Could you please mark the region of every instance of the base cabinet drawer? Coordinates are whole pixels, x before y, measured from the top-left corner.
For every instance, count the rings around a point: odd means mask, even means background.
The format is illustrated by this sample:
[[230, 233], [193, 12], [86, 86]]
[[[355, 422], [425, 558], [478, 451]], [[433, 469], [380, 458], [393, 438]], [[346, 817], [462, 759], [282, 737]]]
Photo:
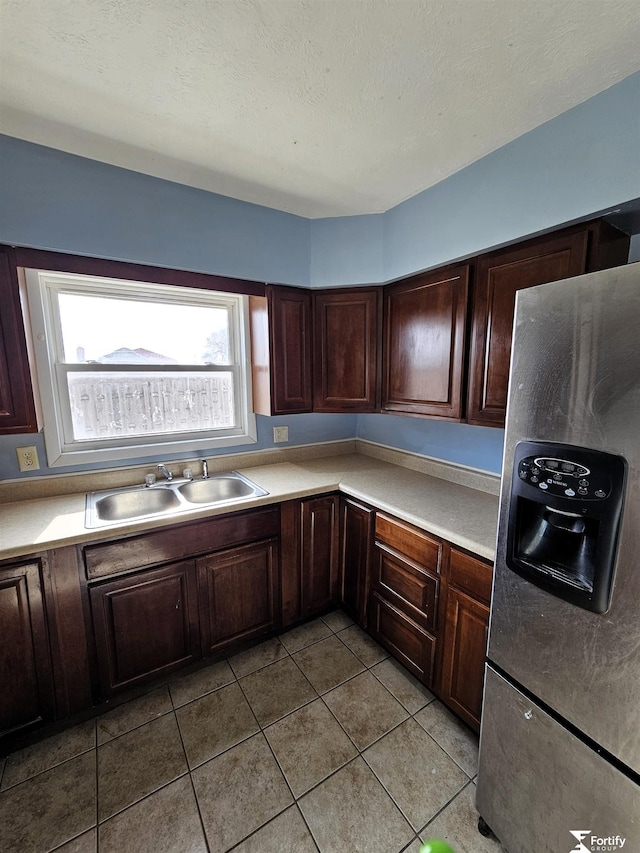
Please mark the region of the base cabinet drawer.
[[177, 669], [200, 657], [200, 640], [195, 560], [144, 571], [91, 587], [89, 591], [94, 627], [101, 698], [106, 698], [118, 691], [149, 680]]
[[435, 638], [396, 607], [374, 591], [371, 597], [368, 625], [370, 633], [428, 687], [432, 685], [436, 643]]
[[376, 543], [377, 567], [375, 581], [376, 588], [400, 610], [404, 611], [408, 617], [428, 631], [435, 632], [437, 620], [437, 609], [439, 581], [419, 566], [386, 549], [383, 545]]

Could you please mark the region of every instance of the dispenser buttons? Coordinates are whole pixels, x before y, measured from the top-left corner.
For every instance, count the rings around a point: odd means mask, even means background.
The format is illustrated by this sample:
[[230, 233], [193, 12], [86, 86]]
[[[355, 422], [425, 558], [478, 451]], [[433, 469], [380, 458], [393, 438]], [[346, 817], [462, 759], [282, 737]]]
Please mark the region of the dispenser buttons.
[[543, 482], [539, 484], [539, 488], [543, 490], [547, 490], [549, 487], [547, 483], [545, 482]]
[[576, 493], [575, 492], [572, 488], [566, 488], [564, 494], [569, 497], [574, 497]]
[[601, 489], [599, 489], [595, 491], [595, 496], [598, 498], [605, 498], [606, 496], [606, 492]]

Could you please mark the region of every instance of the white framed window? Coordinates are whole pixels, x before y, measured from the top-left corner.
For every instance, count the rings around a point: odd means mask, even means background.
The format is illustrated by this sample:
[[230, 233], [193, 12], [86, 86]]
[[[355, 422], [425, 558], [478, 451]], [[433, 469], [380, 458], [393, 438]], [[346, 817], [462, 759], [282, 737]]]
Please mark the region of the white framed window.
[[251, 375], [248, 348], [248, 313], [246, 296], [188, 288], [37, 270], [25, 270], [30, 319], [44, 423], [44, 435], [49, 467], [87, 462], [133, 458], [238, 445], [256, 442], [255, 417], [251, 410]]

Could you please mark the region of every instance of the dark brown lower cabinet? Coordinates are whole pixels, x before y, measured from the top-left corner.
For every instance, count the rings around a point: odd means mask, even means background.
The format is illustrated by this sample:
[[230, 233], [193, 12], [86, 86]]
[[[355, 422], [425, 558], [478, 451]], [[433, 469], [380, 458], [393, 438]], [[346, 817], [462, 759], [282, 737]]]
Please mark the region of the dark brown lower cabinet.
[[492, 565], [451, 547], [448, 573], [449, 581], [446, 599], [446, 615], [444, 622], [442, 668], [439, 687], [441, 698], [463, 719], [475, 729], [479, 730], [483, 688], [484, 666], [489, 621], [492, 574]]
[[338, 602], [339, 573], [338, 548], [338, 497], [333, 495], [301, 500], [301, 592], [302, 616], [306, 617], [329, 607]]
[[433, 680], [436, 645], [436, 639], [401, 610], [375, 591], [371, 596], [368, 629], [372, 635], [376, 639], [427, 686], [431, 686]]
[[427, 686], [431, 687], [434, 679], [437, 644], [438, 612], [442, 542], [408, 524], [378, 512], [375, 524], [375, 538], [368, 626], [370, 633]]
[[367, 606], [369, 590], [369, 567], [372, 553], [375, 517], [375, 510], [350, 499], [340, 498], [340, 527], [341, 605], [357, 623], [366, 628], [367, 622]]
[[200, 558], [197, 562], [200, 594], [200, 619], [204, 654], [209, 654], [235, 641], [257, 637], [272, 630], [279, 621], [278, 548], [276, 539], [226, 550]]
[[54, 718], [54, 697], [50, 649], [43, 603], [41, 565], [38, 560], [25, 563], [0, 567], [0, 686], [0, 739], [25, 731]]
[[195, 559], [150, 569], [95, 585], [89, 589], [97, 654], [101, 698], [107, 698], [119, 690], [147, 681], [190, 663], [201, 656], [196, 569]]

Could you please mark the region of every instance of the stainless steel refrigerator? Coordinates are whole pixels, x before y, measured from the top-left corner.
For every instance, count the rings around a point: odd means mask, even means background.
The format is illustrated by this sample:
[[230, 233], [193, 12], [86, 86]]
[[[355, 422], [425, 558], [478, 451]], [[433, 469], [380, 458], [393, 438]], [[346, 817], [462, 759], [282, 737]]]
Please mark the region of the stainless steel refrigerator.
[[517, 296], [508, 403], [498, 537], [484, 695], [476, 808], [510, 853], [569, 853], [573, 851], [620, 851], [640, 853], [640, 263], [520, 291]]

